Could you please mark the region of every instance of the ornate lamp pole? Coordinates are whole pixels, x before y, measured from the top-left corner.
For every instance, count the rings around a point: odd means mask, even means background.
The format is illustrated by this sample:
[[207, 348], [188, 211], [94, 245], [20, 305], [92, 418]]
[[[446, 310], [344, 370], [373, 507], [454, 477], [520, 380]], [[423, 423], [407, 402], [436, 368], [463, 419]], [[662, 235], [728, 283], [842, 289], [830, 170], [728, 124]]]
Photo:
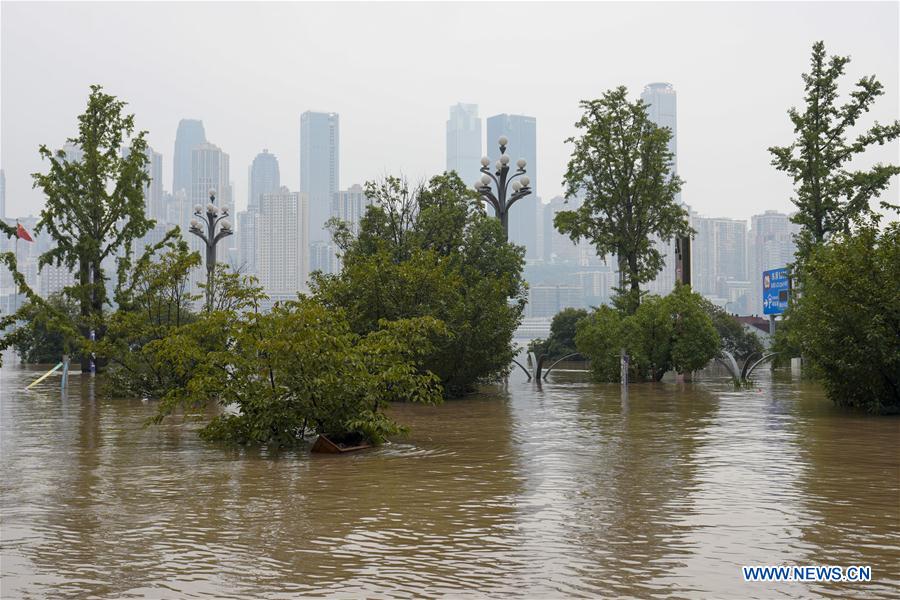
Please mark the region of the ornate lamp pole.
[[[216, 263], [216, 246], [221, 239], [233, 234], [231, 223], [225, 218], [229, 216], [227, 208], [220, 208], [215, 205], [215, 189], [210, 189], [209, 194], [210, 201], [205, 208], [205, 215], [200, 204], [194, 206], [194, 215], [198, 218], [191, 219], [189, 231], [203, 240], [206, 247], [206, 265], [207, 269], [206, 290], [206, 310], [211, 313], [214, 294], [214, 275]], [[217, 225], [219, 225], [218, 234], [216, 231]]]
[[[505, 237], [508, 241], [508, 214], [511, 207], [516, 201], [530, 194], [529, 179], [525, 172], [526, 161], [522, 158], [517, 161], [517, 170], [510, 176], [509, 155], [505, 154], [508, 140], [505, 136], [501, 136], [498, 141], [501, 155], [499, 160], [495, 164], [495, 172], [491, 173], [489, 167], [490, 159], [486, 156], [481, 159], [482, 168], [480, 170], [484, 175], [473, 186], [483, 199], [490, 203], [494, 209], [495, 216], [500, 219]], [[492, 190], [491, 184], [492, 180], [496, 187], [496, 196]], [[511, 187], [512, 195], [508, 194]]]

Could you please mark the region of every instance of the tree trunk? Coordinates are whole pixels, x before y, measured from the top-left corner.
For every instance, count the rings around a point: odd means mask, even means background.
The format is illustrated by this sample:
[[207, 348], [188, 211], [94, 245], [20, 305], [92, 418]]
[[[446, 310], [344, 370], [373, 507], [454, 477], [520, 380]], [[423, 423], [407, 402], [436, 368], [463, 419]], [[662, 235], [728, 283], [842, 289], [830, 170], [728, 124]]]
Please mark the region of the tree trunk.
[[[79, 284], [81, 288], [80, 307], [81, 321], [79, 329], [84, 340], [90, 340], [90, 328], [89, 323], [91, 312], [90, 270], [86, 259], [81, 259], [79, 263]], [[89, 353], [81, 351], [81, 373], [89, 373], [91, 369], [90, 357]]]

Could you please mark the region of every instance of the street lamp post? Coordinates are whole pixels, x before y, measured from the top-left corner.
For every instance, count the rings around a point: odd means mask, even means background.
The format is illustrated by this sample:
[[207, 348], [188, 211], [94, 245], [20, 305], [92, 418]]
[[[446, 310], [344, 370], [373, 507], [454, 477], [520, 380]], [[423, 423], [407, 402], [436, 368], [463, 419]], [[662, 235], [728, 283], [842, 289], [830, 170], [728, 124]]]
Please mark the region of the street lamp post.
[[206, 266], [207, 270], [206, 289], [206, 310], [211, 313], [214, 295], [214, 281], [216, 261], [216, 246], [220, 240], [233, 234], [231, 223], [226, 219], [229, 215], [227, 208], [223, 207], [221, 209], [215, 205], [216, 193], [212, 188], [209, 192], [210, 201], [206, 206], [204, 215], [204, 209], [200, 204], [194, 206], [194, 215], [198, 218], [191, 219], [189, 231], [203, 240], [206, 247]]
[[[498, 141], [501, 155], [499, 159], [495, 164], [495, 170], [493, 174], [489, 168], [490, 159], [486, 156], [481, 159], [482, 168], [480, 170], [483, 174], [480, 180], [475, 183], [473, 187], [480, 195], [486, 201], [494, 208], [495, 216], [501, 221], [505, 239], [508, 239], [508, 218], [509, 210], [515, 202], [531, 193], [530, 182], [525, 170], [526, 162], [523, 158], [516, 162], [517, 170], [510, 176], [509, 155], [505, 154], [508, 140], [505, 136], [501, 136]], [[496, 188], [496, 196], [493, 191], [491, 185], [492, 181]]]

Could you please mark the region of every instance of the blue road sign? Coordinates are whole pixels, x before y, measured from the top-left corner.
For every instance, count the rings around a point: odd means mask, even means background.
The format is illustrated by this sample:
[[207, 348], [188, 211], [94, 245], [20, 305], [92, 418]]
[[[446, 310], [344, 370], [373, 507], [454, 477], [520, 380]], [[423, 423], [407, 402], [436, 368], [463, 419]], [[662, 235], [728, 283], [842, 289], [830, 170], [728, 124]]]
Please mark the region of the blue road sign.
[[763, 309], [763, 313], [767, 315], [780, 314], [784, 313], [787, 308], [790, 284], [787, 268], [779, 268], [763, 272], [763, 287], [762, 291]]

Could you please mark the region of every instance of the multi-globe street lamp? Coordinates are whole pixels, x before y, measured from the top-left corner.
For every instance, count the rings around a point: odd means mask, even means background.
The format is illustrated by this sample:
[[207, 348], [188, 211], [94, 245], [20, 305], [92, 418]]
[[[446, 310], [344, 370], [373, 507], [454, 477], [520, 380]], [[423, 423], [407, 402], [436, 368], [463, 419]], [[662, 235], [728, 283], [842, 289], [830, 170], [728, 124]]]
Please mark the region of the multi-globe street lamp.
[[226, 219], [229, 215], [228, 209], [224, 207], [220, 208], [215, 205], [216, 191], [212, 188], [209, 192], [209, 202], [205, 208], [198, 204], [194, 208], [195, 219], [191, 219], [189, 231], [203, 240], [206, 247], [206, 266], [207, 270], [206, 289], [206, 308], [209, 313], [212, 309], [214, 294], [214, 281], [216, 262], [216, 246], [220, 240], [233, 234], [231, 223]]
[[[480, 180], [475, 183], [473, 187], [494, 209], [495, 215], [501, 222], [505, 239], [508, 239], [508, 218], [509, 210], [515, 202], [531, 193], [530, 182], [525, 170], [526, 162], [523, 158], [516, 162], [517, 170], [510, 176], [510, 157], [506, 153], [506, 147], [508, 140], [505, 136], [501, 136], [498, 141], [501, 155], [499, 159], [495, 164], [495, 170], [493, 174], [489, 168], [490, 159], [486, 156], [481, 159], [482, 168], [480, 170], [483, 174]], [[492, 191], [491, 182], [496, 186], [496, 194]]]

